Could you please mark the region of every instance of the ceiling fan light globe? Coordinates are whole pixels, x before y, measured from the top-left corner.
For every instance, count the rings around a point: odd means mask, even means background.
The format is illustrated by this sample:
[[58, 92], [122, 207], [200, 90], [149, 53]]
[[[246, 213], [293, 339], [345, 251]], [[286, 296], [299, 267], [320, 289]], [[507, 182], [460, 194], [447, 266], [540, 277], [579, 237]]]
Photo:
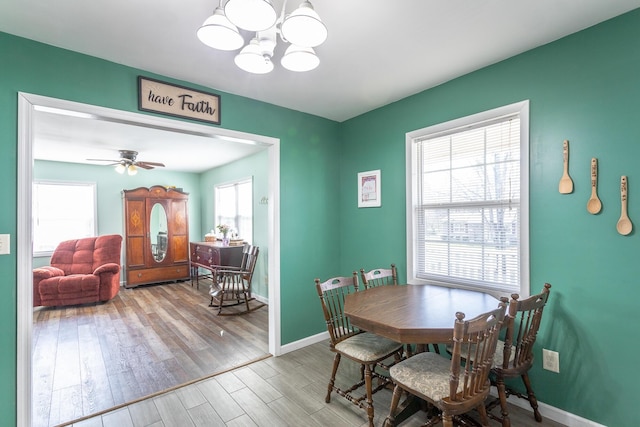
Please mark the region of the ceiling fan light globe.
[[281, 60], [281, 63], [283, 67], [291, 71], [298, 72], [304, 72], [313, 70], [319, 65], [320, 61], [312, 48], [308, 47], [303, 47], [295, 45], [291, 45], [286, 50]]
[[239, 49], [244, 43], [244, 39], [240, 34], [236, 26], [231, 23], [224, 13], [223, 8], [217, 7], [212, 15], [206, 19], [202, 26], [197, 31], [197, 36], [201, 42], [210, 47], [221, 50], [229, 51]]
[[305, 1], [295, 10], [285, 18], [281, 26], [281, 30], [283, 38], [293, 44], [305, 47], [315, 47], [323, 43], [326, 39], [328, 35], [327, 29], [309, 1]]
[[239, 28], [250, 31], [262, 31], [272, 27], [276, 23], [277, 15], [275, 10], [270, 0], [229, 0], [224, 7], [224, 11], [228, 19]]
[[136, 175], [138, 171], [137, 170], [136, 166], [134, 166], [133, 164], [128, 166], [127, 171], [128, 175], [132, 175], [130, 176]]
[[120, 174], [123, 174], [125, 172], [126, 168], [123, 164], [119, 164], [115, 167], [115, 171]]

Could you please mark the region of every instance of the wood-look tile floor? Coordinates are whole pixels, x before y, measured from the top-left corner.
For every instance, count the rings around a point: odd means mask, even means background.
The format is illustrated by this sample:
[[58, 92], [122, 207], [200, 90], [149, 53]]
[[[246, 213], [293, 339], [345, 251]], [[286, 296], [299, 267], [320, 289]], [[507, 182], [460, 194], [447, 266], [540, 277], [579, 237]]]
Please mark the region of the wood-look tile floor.
[[[257, 426], [274, 427], [285, 426], [368, 427], [366, 413], [341, 397], [332, 394], [331, 403], [325, 403], [325, 396], [333, 359], [327, 343], [319, 343], [276, 357], [271, 357], [205, 380], [118, 409], [101, 415], [73, 423], [72, 427], [179, 427], [200, 426], [253, 427]], [[512, 427], [560, 427], [563, 425], [547, 420], [537, 424], [529, 411], [510, 405]], [[383, 390], [375, 395], [375, 426], [381, 426], [388, 413], [391, 396], [391, 390]], [[349, 360], [342, 360], [336, 383], [343, 384], [349, 380], [359, 377], [359, 367]], [[424, 424], [424, 413], [418, 413], [404, 422], [401, 426], [414, 427]], [[500, 426], [498, 422], [491, 420], [491, 426]]]
[[202, 280], [198, 290], [187, 282], [153, 285], [121, 290], [113, 300], [103, 304], [91, 304], [69, 307], [42, 307], [34, 309], [33, 324], [32, 427], [46, 427], [59, 425], [161, 392], [268, 356], [268, 306], [242, 316], [217, 316], [215, 309], [209, 307], [208, 283]]

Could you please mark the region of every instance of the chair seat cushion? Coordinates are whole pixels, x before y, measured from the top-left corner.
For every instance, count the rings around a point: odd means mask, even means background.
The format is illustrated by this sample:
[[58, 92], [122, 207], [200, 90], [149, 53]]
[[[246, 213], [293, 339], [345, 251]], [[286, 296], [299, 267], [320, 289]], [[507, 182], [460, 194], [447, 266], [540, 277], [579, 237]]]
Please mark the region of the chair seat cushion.
[[355, 335], [340, 342], [335, 346], [335, 350], [351, 358], [364, 362], [374, 362], [385, 358], [396, 351], [403, 347], [401, 344], [383, 337], [368, 332], [364, 332]]
[[[496, 351], [494, 355], [493, 367], [502, 367], [504, 359], [504, 345], [505, 345], [504, 341], [498, 340]], [[516, 347], [511, 345], [511, 350], [508, 363], [512, 363], [515, 357]]]
[[93, 295], [97, 296], [99, 291], [100, 279], [99, 277], [91, 274], [87, 275], [78, 274], [72, 275], [55, 277], [41, 281], [39, 289], [41, 296], [46, 299], [58, 296], [63, 296], [66, 298]]
[[[439, 401], [448, 396], [450, 392], [451, 360], [432, 352], [424, 352], [415, 355], [391, 367], [389, 371], [390, 375], [394, 382], [406, 387], [435, 402]], [[463, 383], [461, 380], [458, 387], [458, 392], [462, 391]]]

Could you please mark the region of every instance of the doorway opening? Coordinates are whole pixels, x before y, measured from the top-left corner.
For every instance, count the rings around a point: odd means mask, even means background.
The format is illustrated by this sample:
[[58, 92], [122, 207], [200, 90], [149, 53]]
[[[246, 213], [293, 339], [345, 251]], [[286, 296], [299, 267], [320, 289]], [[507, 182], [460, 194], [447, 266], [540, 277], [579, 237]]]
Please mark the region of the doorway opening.
[[17, 418], [22, 425], [30, 426], [32, 414], [32, 343], [33, 309], [32, 268], [33, 257], [32, 248], [32, 199], [34, 130], [36, 123], [38, 109], [51, 109], [85, 115], [93, 119], [136, 124], [174, 132], [221, 138], [239, 143], [250, 141], [265, 145], [268, 151], [268, 250], [269, 254], [267, 267], [269, 304], [269, 351], [273, 356], [281, 355], [280, 338], [280, 303], [279, 275], [280, 255], [279, 232], [280, 215], [279, 207], [280, 169], [279, 161], [280, 155], [279, 139], [275, 138], [207, 126], [189, 122], [117, 110], [37, 95], [24, 93], [18, 93], [18, 189], [17, 260], [18, 266], [17, 279]]

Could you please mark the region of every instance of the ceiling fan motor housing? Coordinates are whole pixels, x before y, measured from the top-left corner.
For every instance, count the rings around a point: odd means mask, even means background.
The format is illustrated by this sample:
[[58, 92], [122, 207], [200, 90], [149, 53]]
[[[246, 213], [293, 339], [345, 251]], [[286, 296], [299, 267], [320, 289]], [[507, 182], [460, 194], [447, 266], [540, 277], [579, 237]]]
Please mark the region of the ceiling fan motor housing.
[[125, 150], [119, 150], [120, 155], [124, 162], [124, 163], [131, 164], [135, 162], [138, 153], [137, 151]]

